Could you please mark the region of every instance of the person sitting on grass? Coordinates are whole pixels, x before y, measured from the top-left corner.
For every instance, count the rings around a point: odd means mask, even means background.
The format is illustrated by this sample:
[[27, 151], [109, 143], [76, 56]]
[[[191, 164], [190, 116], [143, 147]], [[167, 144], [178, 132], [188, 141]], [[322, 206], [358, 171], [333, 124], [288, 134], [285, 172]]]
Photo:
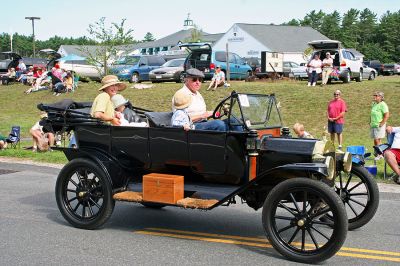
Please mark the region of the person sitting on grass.
[[0, 150], [5, 149], [7, 146], [7, 138], [1, 135], [0, 136]]
[[299, 139], [300, 138], [313, 138], [313, 137], [310, 133], [306, 132], [303, 124], [299, 123], [295, 123], [293, 127], [294, 132], [295, 132]]
[[225, 81], [225, 73], [222, 71], [220, 66], [217, 66], [214, 73], [213, 77], [209, 86], [207, 90], [207, 91], [211, 89], [211, 87], [214, 92], [218, 86], [219, 87], [220, 87], [224, 85]]
[[395, 127], [387, 126], [386, 129], [387, 134], [394, 134], [393, 141], [391, 145], [390, 149], [385, 150], [384, 154], [384, 158], [387, 163], [390, 167], [396, 174], [393, 178], [393, 181], [398, 184], [400, 184], [400, 171], [399, 167], [400, 161], [400, 127]]
[[187, 131], [191, 129], [195, 129], [195, 126], [192, 121], [187, 111], [187, 107], [192, 103], [192, 99], [191, 95], [188, 94], [181, 90], [180, 90], [175, 93], [173, 99], [174, 111], [172, 116], [171, 121], [172, 126], [177, 127], [183, 127], [185, 131]]
[[40, 117], [42, 119], [35, 123], [35, 124], [29, 131], [32, 136], [33, 142], [33, 146], [32, 150], [33, 152], [37, 152], [38, 150], [43, 151], [52, 151], [51, 147], [54, 146], [55, 140], [54, 133], [51, 127], [46, 123], [47, 115], [44, 111]]

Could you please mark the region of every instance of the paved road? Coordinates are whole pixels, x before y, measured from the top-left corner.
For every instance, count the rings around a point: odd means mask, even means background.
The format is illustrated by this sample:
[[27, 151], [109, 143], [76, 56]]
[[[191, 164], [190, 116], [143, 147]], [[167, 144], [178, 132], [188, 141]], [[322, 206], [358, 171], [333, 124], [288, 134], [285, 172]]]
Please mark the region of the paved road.
[[[70, 265], [74, 264], [85, 265], [214, 265], [282, 265], [295, 264], [286, 260], [271, 248], [267, 247], [261, 223], [261, 211], [256, 212], [245, 205], [240, 204], [227, 207], [221, 207], [209, 212], [190, 210], [168, 207], [161, 210], [148, 209], [136, 204], [118, 203], [110, 220], [103, 229], [90, 231], [76, 229], [68, 225], [59, 212], [55, 202], [54, 191], [55, 182], [59, 169], [51, 167], [16, 164], [0, 162], [0, 265]], [[377, 214], [373, 220], [361, 229], [348, 233], [347, 239], [341, 251], [324, 265], [395, 265], [400, 263], [400, 237], [399, 214], [400, 196], [399, 189], [393, 185], [383, 187], [381, 195], [381, 203]]]

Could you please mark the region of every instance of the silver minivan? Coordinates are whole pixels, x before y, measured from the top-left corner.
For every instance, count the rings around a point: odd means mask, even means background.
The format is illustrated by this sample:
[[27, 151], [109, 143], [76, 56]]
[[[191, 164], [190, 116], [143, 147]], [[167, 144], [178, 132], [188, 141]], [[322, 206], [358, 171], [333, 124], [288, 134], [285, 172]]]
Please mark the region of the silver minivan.
[[358, 82], [361, 82], [363, 78], [363, 64], [361, 60], [355, 57], [353, 53], [348, 50], [343, 48], [341, 42], [336, 40], [316, 40], [308, 43], [314, 50], [311, 59], [317, 53], [322, 61], [325, 57], [326, 53], [329, 52], [333, 58], [333, 64], [335, 69], [336, 67], [339, 71], [339, 78], [345, 83], [347, 83], [354, 79]]

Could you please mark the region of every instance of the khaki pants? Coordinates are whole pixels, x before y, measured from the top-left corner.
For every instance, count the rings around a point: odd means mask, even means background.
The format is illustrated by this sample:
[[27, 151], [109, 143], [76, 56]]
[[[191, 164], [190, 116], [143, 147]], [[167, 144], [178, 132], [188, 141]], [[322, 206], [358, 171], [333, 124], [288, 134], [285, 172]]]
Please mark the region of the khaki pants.
[[332, 68], [324, 68], [322, 72], [322, 84], [325, 84], [323, 85], [327, 84], [329, 77], [329, 76], [331, 73], [332, 72]]

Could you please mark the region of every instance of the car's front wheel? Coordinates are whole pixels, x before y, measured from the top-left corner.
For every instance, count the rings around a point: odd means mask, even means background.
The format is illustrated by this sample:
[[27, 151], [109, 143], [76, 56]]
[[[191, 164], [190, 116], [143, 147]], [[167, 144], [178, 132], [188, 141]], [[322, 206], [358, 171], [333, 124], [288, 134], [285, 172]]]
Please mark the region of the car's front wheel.
[[131, 83], [138, 83], [142, 82], [140, 80], [139, 74], [137, 73], [133, 73], [130, 80], [128, 81]]
[[[264, 203], [262, 213], [262, 223], [267, 236], [270, 242], [278, 252], [292, 260], [303, 263], [317, 263], [333, 256], [342, 246], [346, 238], [348, 225], [346, 212], [340, 198], [330, 187], [323, 183], [318, 181], [304, 178], [294, 178], [282, 182], [273, 188], [268, 195]], [[326, 222], [320, 219], [329, 213], [333, 220]]]
[[100, 167], [93, 162], [87, 159], [78, 158], [71, 161], [63, 167], [59, 174], [56, 182], [55, 193], [57, 204], [60, 211], [63, 216], [69, 223], [75, 227], [85, 229], [95, 229], [101, 226], [108, 220], [112, 213], [115, 203], [112, 197], [112, 188], [110, 182]]
[[375, 73], [373, 72], [371, 72], [368, 79], [370, 80], [374, 80], [375, 78]]
[[180, 83], [184, 83], [185, 75], [184, 71], [183, 73], [182, 71], [179, 76], [179, 80], [175, 82]]
[[362, 82], [363, 78], [363, 72], [364, 71], [360, 70], [359, 75], [356, 79], [356, 82]]

